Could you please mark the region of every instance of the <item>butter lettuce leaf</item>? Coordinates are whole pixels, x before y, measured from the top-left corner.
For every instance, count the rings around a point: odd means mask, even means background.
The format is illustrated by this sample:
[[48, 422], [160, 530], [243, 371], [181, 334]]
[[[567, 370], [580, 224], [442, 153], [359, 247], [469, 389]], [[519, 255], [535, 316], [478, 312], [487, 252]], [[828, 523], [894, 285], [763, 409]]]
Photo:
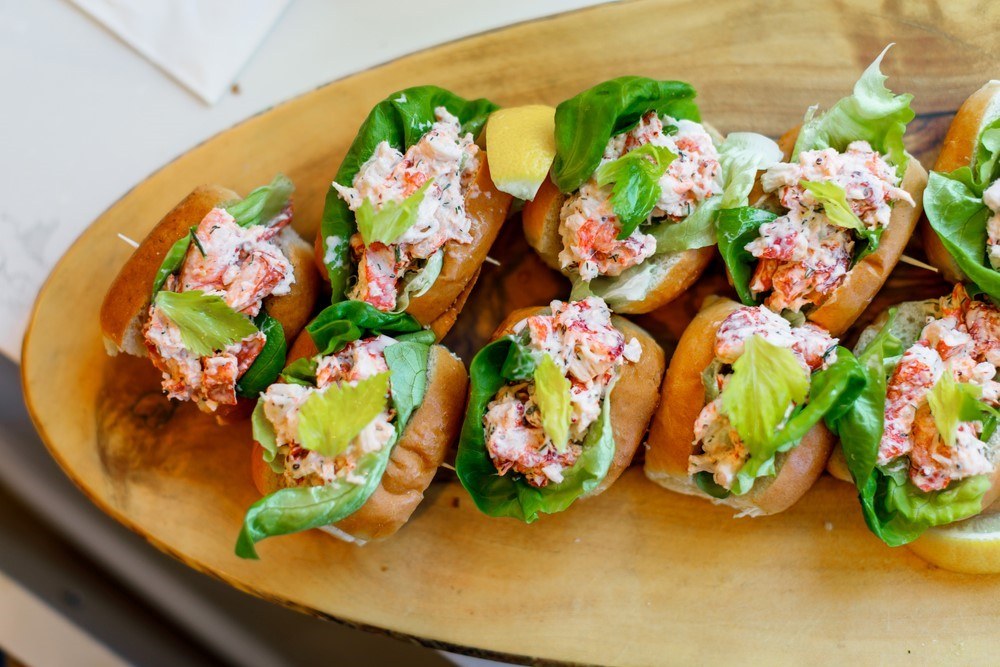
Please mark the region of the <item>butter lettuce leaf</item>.
[[160, 291], [169, 276], [179, 271], [185, 259], [194, 235], [190, 232], [176, 241], [167, 252], [154, 278], [152, 289], [152, 295], [155, 299], [156, 294]]
[[197, 290], [182, 292], [159, 291], [154, 299], [154, 304], [179, 328], [182, 341], [187, 349], [200, 357], [209, 356], [256, 333], [257, 329], [248, 317], [234, 311], [219, 295], [209, 295]]
[[456, 472], [461, 482], [482, 512], [494, 517], [513, 517], [529, 523], [534, 522], [543, 513], [551, 514], [565, 510], [577, 499], [595, 489], [606, 476], [615, 452], [615, 445], [610, 420], [611, 388], [603, 400], [599, 419], [590, 428], [582, 443], [582, 453], [573, 466], [563, 471], [563, 481], [537, 489], [515, 474], [499, 476], [486, 448], [483, 420], [488, 404], [508, 379], [502, 375], [501, 369], [518, 365], [506, 363], [516, 342], [513, 336], [506, 336], [486, 345], [473, 359], [470, 369], [470, 396], [456, 458]]
[[552, 180], [562, 193], [572, 193], [594, 174], [601, 162], [606, 146], [612, 137], [635, 126], [646, 112], [655, 111], [661, 116], [699, 121], [700, 115], [694, 100], [696, 94], [694, 88], [687, 83], [676, 81], [661, 81], [639, 76], [623, 76], [603, 82], [559, 104], [555, 116], [555, 130], [556, 152], [551, 172]]
[[646, 222], [662, 193], [659, 181], [670, 165], [678, 156], [667, 148], [649, 144], [644, 144], [615, 160], [602, 164], [595, 173], [596, 182], [601, 186], [612, 184], [611, 206], [620, 224], [619, 240], [627, 239], [641, 223]]
[[253, 319], [254, 324], [266, 337], [264, 347], [251, 365], [239, 379], [236, 388], [238, 395], [249, 398], [255, 398], [279, 377], [286, 360], [287, 352], [287, 345], [282, 325], [278, 320], [267, 314], [266, 310], [262, 308], [257, 317]]
[[248, 227], [252, 225], [268, 225], [289, 206], [294, 187], [291, 181], [285, 175], [278, 173], [270, 184], [256, 188], [245, 198], [239, 201], [226, 205], [226, 209], [234, 218], [237, 224], [243, 227]]
[[1000, 177], [1000, 118], [984, 129], [977, 145], [974, 165], [960, 168], [946, 174], [932, 171], [922, 199], [929, 224], [959, 267], [974, 284], [996, 301], [1000, 298], [1000, 274], [992, 268], [987, 259], [987, 221], [993, 214], [983, 201], [983, 192], [993, 181]]
[[903, 140], [907, 125], [916, 116], [910, 106], [913, 96], [909, 94], [894, 95], [884, 84], [888, 77], [882, 74], [880, 66], [890, 44], [865, 71], [855, 85], [852, 95], [841, 99], [825, 113], [815, 116], [813, 109], [807, 115], [798, 135], [792, 154], [794, 161], [802, 151], [823, 149], [831, 147], [842, 153], [852, 141], [865, 140], [895, 166], [900, 177], [905, 173], [909, 158], [905, 151]]
[[275, 474], [282, 474], [284, 470], [284, 465], [278, 458], [278, 448], [275, 429], [273, 425], [267, 418], [264, 412], [264, 401], [258, 401], [251, 416], [252, 432], [254, 440], [263, 448], [263, 459]]
[[740, 300], [746, 305], [757, 305], [759, 301], [750, 290], [750, 285], [757, 259], [744, 247], [759, 236], [759, 229], [761, 225], [775, 220], [778, 216], [772, 212], [747, 206], [734, 209], [723, 209], [718, 216], [718, 247]]
[[746, 132], [734, 132], [727, 137], [718, 148], [723, 192], [718, 195], [714, 195], [698, 204], [690, 215], [678, 222], [665, 221], [653, 227], [649, 232], [657, 241], [657, 253], [673, 253], [717, 244], [716, 217], [720, 210], [748, 206], [748, 198], [756, 179], [757, 172], [768, 168], [781, 161], [783, 153], [774, 141], [762, 135]]
[[[333, 180], [344, 185], [352, 184], [361, 167], [373, 154], [379, 143], [385, 141], [402, 153], [418, 141], [436, 120], [435, 109], [442, 106], [458, 118], [464, 132], [477, 136], [491, 113], [498, 107], [487, 99], [467, 100], [439, 87], [433, 86], [417, 86], [394, 93], [376, 105], [362, 124]], [[336, 303], [344, 299], [349, 280], [354, 270], [350, 256], [349, 244], [342, 241], [350, 238], [357, 229], [356, 217], [332, 186], [327, 193], [321, 226], [322, 252], [332, 290], [332, 301]], [[334, 247], [328, 247], [327, 241], [332, 238], [338, 240]]]

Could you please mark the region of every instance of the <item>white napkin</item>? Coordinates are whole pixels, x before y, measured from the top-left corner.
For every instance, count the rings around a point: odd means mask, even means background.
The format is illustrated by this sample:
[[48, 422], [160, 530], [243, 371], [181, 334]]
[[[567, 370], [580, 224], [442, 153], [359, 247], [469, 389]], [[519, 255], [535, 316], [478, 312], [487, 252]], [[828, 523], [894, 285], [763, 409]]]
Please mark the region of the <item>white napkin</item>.
[[70, 0], [210, 105], [216, 103], [236, 77], [288, 4], [290, 0]]

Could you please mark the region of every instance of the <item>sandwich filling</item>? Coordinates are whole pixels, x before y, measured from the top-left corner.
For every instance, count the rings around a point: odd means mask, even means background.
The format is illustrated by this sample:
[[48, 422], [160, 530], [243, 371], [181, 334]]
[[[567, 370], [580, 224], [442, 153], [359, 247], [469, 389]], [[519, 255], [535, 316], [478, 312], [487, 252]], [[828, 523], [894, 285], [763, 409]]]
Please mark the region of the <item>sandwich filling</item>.
[[602, 402], [624, 364], [639, 362], [642, 347], [636, 338], [626, 341], [626, 336], [612, 325], [610, 308], [596, 296], [575, 302], [551, 301], [551, 315], [535, 315], [519, 322], [513, 328], [513, 336], [519, 336], [531, 353], [539, 356], [547, 354], [569, 382], [569, 398], [570, 412], [568, 445], [560, 450], [544, 429], [534, 380], [511, 382], [502, 387], [488, 405], [483, 421], [487, 451], [499, 474], [504, 475], [511, 471], [522, 476], [531, 485], [538, 488], [563, 481], [564, 472], [575, 464], [583, 450], [582, 443], [590, 427], [600, 416]]
[[911, 482], [920, 490], [926, 492], [944, 489], [953, 481], [977, 475], [992, 474], [996, 466], [996, 454], [982, 438], [984, 423], [979, 420], [958, 422], [953, 443], [948, 444], [939, 432], [928, 398], [936, 383], [947, 373], [957, 382], [972, 384], [979, 388], [981, 401], [995, 407], [1000, 404], [1000, 385], [995, 378], [1000, 360], [1000, 310], [988, 303], [971, 299], [960, 283], [950, 295], [940, 300], [940, 317], [930, 317], [922, 331], [919, 340], [904, 352], [888, 381], [885, 406], [884, 428], [878, 455], [878, 465], [905, 465]]
[[337, 353], [317, 358], [316, 387], [290, 383], [273, 383], [261, 396], [264, 415], [274, 429], [276, 445], [284, 460], [283, 481], [285, 486], [310, 486], [327, 485], [339, 479], [355, 485], [364, 484], [365, 478], [354, 472], [359, 456], [391, 446], [395, 433], [393, 422], [396, 413], [390, 408], [389, 393], [385, 395], [385, 409], [364, 426], [343, 451], [335, 456], [328, 456], [304, 447], [300, 435], [300, 410], [307, 400], [316, 394], [322, 394], [335, 386], [356, 386], [360, 382], [389, 371], [384, 354], [385, 348], [397, 342], [391, 337], [380, 335], [350, 342]]
[[[836, 361], [836, 346], [838, 341], [821, 328], [810, 323], [794, 327], [786, 320], [763, 306], [738, 308], [728, 315], [717, 330], [714, 347], [715, 357], [703, 375], [706, 386], [706, 404], [696, 419], [694, 426], [694, 443], [697, 453], [689, 457], [688, 474], [693, 475], [700, 472], [711, 473], [714, 483], [727, 490], [731, 489], [735, 478], [751, 456], [748, 449], [723, 409], [723, 396], [732, 375], [732, 365], [743, 355], [746, 343], [752, 336], [759, 336], [772, 345], [790, 350], [801, 367], [808, 373], [823, 369]], [[791, 403], [785, 416], [786, 421], [796, 406]]]
[[754, 296], [769, 293], [764, 302], [771, 310], [800, 312], [806, 306], [820, 306], [845, 279], [854, 258], [857, 232], [832, 222], [821, 202], [805, 187], [805, 182], [836, 184], [843, 190], [850, 210], [868, 230], [881, 230], [889, 225], [894, 203], [901, 201], [914, 205], [911, 195], [899, 187], [900, 181], [894, 167], [865, 141], [855, 141], [842, 153], [832, 149], [801, 151], [797, 162], [777, 164], [766, 171], [761, 180], [764, 192], [777, 194], [778, 201], [787, 212], [773, 221], [760, 225], [759, 237], [744, 247], [758, 260], [749, 286]]
[[[162, 289], [174, 292], [199, 291], [207, 295], [219, 296], [233, 310], [250, 318], [257, 316], [266, 297], [288, 294], [294, 281], [293, 267], [275, 241], [275, 236], [292, 220], [290, 205], [268, 224], [243, 227], [223, 208], [213, 208], [196, 227], [193, 240], [178, 273], [168, 276]], [[143, 330], [144, 342], [152, 362], [163, 375], [162, 386], [170, 398], [195, 401], [202, 410], [213, 411], [220, 405], [236, 404], [236, 383], [259, 355], [266, 341], [265, 333], [259, 331], [211, 355], [199, 356], [184, 346], [180, 329], [156, 303], [150, 306], [148, 320]]]
[[[701, 124], [688, 120], [677, 120], [667, 116], [661, 118], [653, 111], [643, 116], [635, 128], [610, 138], [600, 165], [607, 164], [646, 144], [666, 148], [676, 156], [659, 180], [659, 196], [647, 223], [654, 219], [678, 222], [690, 215], [696, 206], [713, 195], [721, 193], [721, 171], [718, 152], [711, 138]], [[575, 270], [585, 282], [600, 276], [617, 276], [630, 267], [640, 264], [656, 253], [656, 239], [639, 226], [625, 239], [618, 239], [622, 227], [611, 206], [612, 185], [598, 185], [596, 173], [566, 200], [561, 210], [559, 229], [563, 244], [559, 259], [562, 267]]]
[[[334, 182], [332, 186], [355, 214], [367, 200], [377, 213], [387, 205], [399, 205], [412, 196], [421, 196], [412, 224], [390, 243], [375, 241], [367, 245], [359, 232], [349, 238], [352, 255], [357, 264], [357, 280], [348, 293], [349, 298], [366, 302], [385, 313], [397, 309], [397, 300], [405, 283], [427, 268], [446, 243], [468, 244], [473, 240], [470, 231], [472, 223], [466, 208], [466, 199], [472, 192], [477, 171], [479, 150], [471, 133], [462, 133], [460, 122], [442, 106], [435, 109], [436, 120], [419, 140], [402, 153], [385, 141], [380, 142], [369, 159], [361, 166], [350, 187]], [[334, 236], [325, 240], [329, 249], [342, 241]], [[439, 271], [441, 257], [437, 257]]]
[[987, 222], [987, 251], [990, 264], [994, 270], [1000, 270], [1000, 180], [997, 180], [983, 192], [983, 201], [992, 214]]

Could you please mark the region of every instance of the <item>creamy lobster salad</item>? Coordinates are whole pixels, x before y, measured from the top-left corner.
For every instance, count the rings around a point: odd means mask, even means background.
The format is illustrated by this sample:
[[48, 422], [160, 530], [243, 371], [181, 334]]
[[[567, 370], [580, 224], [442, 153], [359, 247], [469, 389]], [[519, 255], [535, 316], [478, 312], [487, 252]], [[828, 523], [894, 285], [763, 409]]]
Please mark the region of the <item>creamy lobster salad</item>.
[[[268, 342], [267, 333], [257, 326], [267, 314], [261, 311], [264, 298], [289, 294], [295, 279], [293, 268], [275, 238], [291, 221], [290, 185], [271, 185], [256, 191], [236, 207], [212, 209], [168, 254], [160, 271], [166, 277], [157, 285], [142, 334], [150, 360], [163, 374], [162, 387], [170, 398], [193, 401], [204, 411], [214, 411], [221, 405], [234, 405], [237, 401], [237, 382], [253, 364]], [[261, 219], [260, 214], [245, 216], [253, 198], [282, 199], [274, 214]]]
[[315, 385], [288, 383], [273, 383], [260, 397], [263, 414], [273, 428], [278, 457], [282, 462], [281, 472], [286, 486], [330, 484], [339, 479], [351, 484], [363, 484], [366, 479], [353, 473], [359, 457], [367, 453], [377, 452], [390, 445], [395, 435], [393, 423], [396, 414], [389, 404], [389, 384], [385, 382], [385, 391], [381, 393], [380, 409], [341, 450], [330, 455], [305, 447], [300, 432], [300, 415], [303, 405], [314, 396], [322, 396], [332, 388], [353, 387], [378, 375], [389, 373], [384, 350], [397, 342], [389, 336], [379, 335], [352, 341], [338, 352], [317, 358]]
[[612, 325], [610, 309], [596, 296], [575, 302], [552, 301], [550, 305], [551, 314], [535, 315], [519, 322], [513, 327], [513, 335], [520, 338], [527, 353], [544, 359], [538, 366], [551, 365], [557, 381], [545, 384], [565, 385], [568, 432], [552, 428], [544, 412], [550, 403], [544, 394], [553, 391], [549, 386], [539, 388], [537, 374], [522, 381], [510, 381], [504, 384], [489, 403], [482, 419], [488, 454], [499, 475], [518, 474], [531, 486], [540, 488], [562, 482], [566, 469], [572, 467], [580, 457], [587, 432], [601, 414], [602, 401], [613, 385], [623, 365], [639, 362], [642, 348], [635, 338], [629, 339]]
[[[799, 312], [806, 308], [820, 306], [845, 279], [855, 260], [857, 243], [862, 232], [877, 236], [889, 225], [894, 205], [899, 202], [914, 204], [911, 194], [899, 187], [901, 179], [892, 165], [866, 141], [853, 141], [842, 153], [832, 148], [802, 151], [796, 161], [777, 164], [766, 170], [761, 180], [764, 192], [774, 194], [785, 213], [759, 227], [759, 236], [744, 247], [757, 260], [749, 288], [755, 297], [766, 296], [763, 303], [776, 312], [785, 310]], [[861, 223], [856, 230], [830, 217], [836, 203], [822, 186], [817, 184], [832, 184], [842, 192], [851, 216]]]
[[[660, 116], [653, 110], [645, 114], [634, 128], [612, 137], [607, 144], [599, 167], [577, 192], [569, 196], [561, 209], [559, 230], [563, 243], [559, 258], [562, 268], [575, 270], [583, 281], [589, 281], [598, 276], [615, 276], [653, 256], [657, 248], [656, 238], [645, 229], [653, 220], [679, 222], [691, 214], [697, 205], [722, 192], [722, 171], [717, 150], [710, 135], [700, 123], [691, 120]], [[615, 212], [612, 200], [615, 190], [611, 181], [604, 182], [602, 168], [611, 167], [622, 158], [644, 146], [657, 147], [666, 152], [651, 151], [644, 159], [653, 164], [670, 161], [656, 181], [655, 203], [646, 221], [635, 226], [625, 238], [620, 238], [623, 226]]]
[[942, 415], [934, 415], [935, 397], [931, 391], [948, 384], [968, 386], [981, 402], [993, 407], [1000, 405], [1000, 383], [995, 379], [1000, 361], [1000, 311], [992, 304], [970, 298], [962, 285], [957, 285], [951, 295], [941, 299], [938, 314], [929, 316], [916, 342], [904, 351], [888, 381], [886, 393], [884, 428], [879, 447], [877, 465], [904, 466], [913, 485], [925, 492], [945, 489], [954, 481], [981, 475], [992, 475], [997, 465], [998, 449], [988, 444], [988, 434], [984, 434], [985, 415], [973, 415], [974, 419], [962, 419], [963, 415], [955, 414], [954, 434], [941, 434]]
[[[473, 221], [466, 210], [466, 199], [475, 187], [474, 179], [478, 170], [479, 150], [471, 133], [463, 132], [459, 119], [440, 105], [434, 111], [436, 120], [422, 137], [402, 153], [383, 139], [375, 148], [374, 152], [362, 165], [350, 185], [333, 182], [332, 186], [357, 218], [358, 232], [346, 239], [357, 268], [356, 280], [347, 293], [348, 298], [363, 301], [384, 312], [403, 310], [410, 294], [418, 297], [429, 289], [440, 272], [444, 246], [449, 243], [468, 244], [473, 240], [470, 231]], [[325, 239], [327, 248], [336, 248], [346, 240], [332, 236]]]

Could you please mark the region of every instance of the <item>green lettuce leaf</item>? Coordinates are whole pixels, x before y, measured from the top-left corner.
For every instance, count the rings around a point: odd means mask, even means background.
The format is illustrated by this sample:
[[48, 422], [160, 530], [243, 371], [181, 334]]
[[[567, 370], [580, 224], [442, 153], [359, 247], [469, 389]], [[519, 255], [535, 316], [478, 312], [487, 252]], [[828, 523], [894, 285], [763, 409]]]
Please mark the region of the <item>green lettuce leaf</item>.
[[913, 96], [909, 94], [894, 95], [884, 84], [888, 77], [881, 73], [880, 66], [890, 44], [865, 71], [855, 85], [852, 96], [843, 98], [827, 111], [816, 117], [811, 109], [801, 128], [791, 157], [794, 161], [802, 151], [823, 149], [831, 147], [842, 153], [852, 141], [865, 140], [895, 166], [900, 177], [905, 173], [909, 157], [905, 151], [903, 140], [907, 125], [916, 116], [910, 106]]
[[407, 272], [400, 287], [397, 297], [394, 313], [403, 313], [408, 308], [410, 299], [422, 296], [434, 285], [443, 267], [444, 251], [439, 248], [425, 263], [419, 270]]
[[269, 386], [276, 381], [282, 371], [287, 355], [287, 346], [282, 325], [278, 320], [267, 314], [266, 310], [262, 308], [257, 317], [253, 319], [254, 324], [266, 337], [264, 347], [246, 372], [239, 378], [236, 389], [238, 395], [249, 398], [255, 398]]
[[278, 173], [270, 184], [256, 188], [244, 199], [227, 205], [226, 209], [234, 218], [237, 224], [243, 227], [248, 227], [252, 225], [269, 225], [288, 206], [294, 189], [292, 182], [285, 175]]
[[757, 259], [744, 247], [759, 236], [760, 225], [774, 221], [778, 216], [771, 212], [747, 206], [734, 209], [725, 209], [719, 212], [717, 225], [719, 251], [732, 279], [733, 285], [742, 302], [747, 305], [757, 305], [758, 301], [749, 289]]
[[1000, 177], [1000, 116], [982, 129], [978, 140], [974, 162], [978, 182], [985, 188]]
[[929, 527], [947, 524], [976, 515], [982, 510], [982, 497], [992, 484], [988, 476], [974, 476], [952, 483], [944, 490], [929, 492], [920, 491], [909, 480], [904, 470], [903, 472], [884, 477], [885, 489], [884, 494], [886, 515], [896, 517], [896, 528], [901, 529], [905, 526], [918, 535]]
[[280, 378], [287, 383], [296, 384], [304, 386], [315, 386], [317, 381], [316, 375], [318, 364], [315, 358], [302, 357], [296, 360], [286, 366], [280, 374]]
[[875, 469], [879, 447], [884, 427], [884, 408], [887, 380], [892, 368], [887, 370], [887, 360], [902, 354], [902, 342], [892, 333], [898, 310], [894, 308], [889, 310], [886, 324], [859, 354], [858, 359], [866, 380], [864, 389], [848, 409], [827, 415], [827, 424], [831, 431], [839, 435], [843, 452], [849, 469], [859, 489], [866, 486]]
[[433, 332], [424, 329], [414, 317], [405, 313], [385, 313], [364, 302], [356, 301], [342, 301], [326, 308], [305, 328], [322, 356], [329, 355], [342, 349], [348, 343], [366, 336], [384, 334], [399, 340], [414, 340], [428, 344], [433, 343], [435, 339]]
[[256, 543], [266, 538], [298, 532], [335, 523], [349, 516], [361, 508], [378, 487], [389, 461], [392, 449], [398, 436], [398, 430], [392, 439], [378, 451], [363, 453], [358, 460], [353, 474], [363, 476], [363, 484], [354, 484], [343, 479], [339, 479], [328, 485], [284, 488], [257, 501], [248, 509], [235, 548], [236, 555], [242, 558], [257, 559]]
[[570, 392], [571, 384], [549, 354], [544, 353], [533, 374], [535, 386], [535, 397], [541, 416], [543, 431], [551, 439], [556, 450], [561, 453], [566, 451], [568, 445], [571, 414]]
[[716, 220], [719, 210], [746, 206], [758, 171], [767, 169], [782, 160], [782, 152], [775, 142], [759, 134], [743, 132], [733, 132], [719, 145], [719, 158], [723, 191], [721, 195], [715, 195], [698, 204], [692, 213], [680, 222], [663, 222], [653, 227], [649, 232], [657, 241], [657, 253], [673, 253], [717, 244]]
[[649, 111], [656, 111], [658, 115], [700, 121], [698, 109], [694, 101], [695, 91], [689, 84], [677, 81], [659, 81], [639, 76], [624, 76], [601, 83], [559, 104], [555, 116], [556, 153], [551, 172], [553, 182], [564, 193], [574, 192], [593, 174], [600, 164], [607, 144], [612, 137], [635, 126], [642, 116]]
[[539, 361], [537, 352], [523, 343], [520, 337], [512, 337], [510, 350], [500, 371], [502, 377], [510, 381], [526, 381], [533, 378]]
[[155, 297], [161, 290], [168, 277], [181, 269], [194, 234], [189, 233], [176, 241], [167, 252], [155, 276], [152, 287], [152, 296]]
[[356, 212], [356, 223], [366, 247], [376, 242], [388, 245], [393, 243], [417, 221], [417, 214], [427, 190], [434, 183], [432, 179], [425, 182], [422, 186], [401, 202], [387, 201], [376, 211], [371, 201], [365, 198]]
[[423, 403], [428, 381], [429, 344], [409, 340], [395, 343], [385, 348], [384, 353], [391, 377], [391, 393], [393, 405], [397, 415], [396, 420], [406, 425], [412, 413]]
[[481, 511], [491, 516], [516, 518], [529, 523], [535, 521], [541, 513], [556, 513], [564, 510], [580, 497], [596, 488], [606, 476], [615, 452], [615, 445], [610, 420], [611, 387], [602, 404], [601, 416], [590, 428], [582, 444], [582, 453], [574, 465], [563, 472], [564, 480], [538, 489], [512, 473], [500, 477], [488, 454], [482, 420], [488, 404], [507, 380], [501, 373], [515, 342], [510, 335], [486, 345], [474, 358], [470, 367], [470, 396], [456, 458], [456, 472], [461, 482]]
[[977, 181], [969, 167], [963, 167], [947, 174], [931, 171], [923, 199], [928, 222], [957, 264], [973, 283], [993, 299], [1000, 299], [1000, 274], [992, 268], [987, 259], [987, 233], [986, 224], [992, 213], [984, 203], [982, 197], [985, 187]]
[[344, 453], [353, 439], [386, 408], [386, 396], [389, 391], [389, 373], [385, 372], [360, 381], [355, 385], [345, 384], [333, 385], [311, 394], [299, 409], [298, 418], [298, 442], [303, 447], [327, 457], [332, 458]]
[[247, 317], [235, 311], [218, 295], [209, 295], [197, 290], [180, 292], [158, 291], [153, 303], [179, 328], [182, 341], [187, 349], [199, 356], [209, 356], [256, 333], [257, 329]]
[[[361, 167], [372, 155], [380, 142], [385, 141], [398, 150], [403, 152], [418, 141], [436, 120], [434, 110], [441, 105], [458, 118], [464, 132], [477, 136], [491, 113], [498, 107], [485, 99], [467, 100], [437, 86], [418, 86], [394, 93], [373, 108], [359, 130], [334, 179], [337, 183], [352, 184]], [[353, 271], [348, 240], [357, 229], [355, 215], [331, 186], [327, 194], [320, 232], [324, 261], [331, 284], [333, 302], [342, 301]], [[332, 237], [338, 242], [331, 249], [326, 242]]]
[[869, 229], [851, 209], [846, 197], [846, 193], [842, 187], [832, 182], [815, 182], [802, 180], [799, 184], [820, 202], [828, 219], [832, 224], [847, 229], [853, 230], [861, 240], [865, 243], [865, 247], [855, 254], [856, 261], [873, 252], [877, 249], [883, 228]]
[[678, 156], [667, 148], [648, 144], [644, 144], [619, 158], [601, 165], [595, 174], [598, 185], [603, 186], [613, 184], [610, 202], [620, 225], [619, 240], [627, 239], [641, 223], [647, 220], [662, 193], [659, 181], [669, 166]]
[[264, 413], [264, 401], [258, 401], [251, 416], [253, 438], [263, 449], [263, 459], [275, 474], [282, 474], [284, 470], [283, 462], [276, 460], [278, 453], [278, 448], [275, 429]]

